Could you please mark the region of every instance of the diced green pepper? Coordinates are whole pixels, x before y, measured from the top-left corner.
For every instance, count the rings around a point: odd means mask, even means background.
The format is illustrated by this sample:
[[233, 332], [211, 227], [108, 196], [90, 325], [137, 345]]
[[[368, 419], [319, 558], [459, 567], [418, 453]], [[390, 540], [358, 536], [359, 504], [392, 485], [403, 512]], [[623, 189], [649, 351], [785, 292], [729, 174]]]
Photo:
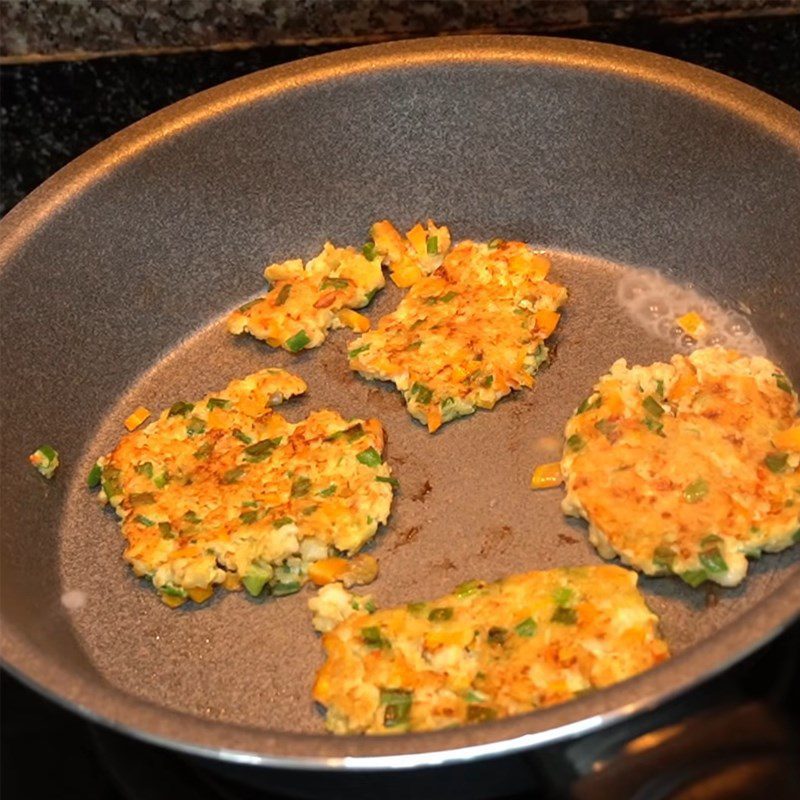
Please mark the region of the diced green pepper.
[[221, 398], [211, 397], [207, 402], [207, 407], [211, 409], [215, 408], [228, 409], [231, 405], [231, 401]]
[[265, 439], [248, 446], [243, 450], [243, 458], [247, 461], [252, 463], [262, 461], [268, 457], [282, 441], [282, 436], [270, 439]]
[[426, 405], [430, 403], [432, 399], [433, 393], [431, 389], [416, 381], [412, 386], [411, 395], [416, 397], [417, 402], [422, 405]]
[[374, 242], [370, 241], [363, 246], [362, 251], [364, 257], [371, 261], [375, 259], [378, 255]]
[[764, 463], [770, 471], [777, 474], [783, 472], [787, 465], [788, 457], [788, 453], [770, 453], [764, 458]]
[[413, 700], [413, 691], [398, 689], [380, 689], [380, 704], [385, 706], [384, 715], [384, 727], [391, 728], [405, 725], [408, 723]]
[[516, 625], [514, 630], [519, 636], [529, 638], [535, 635], [538, 627], [536, 621], [529, 617]]
[[301, 476], [294, 479], [292, 483], [290, 495], [294, 498], [303, 497], [307, 495], [310, 491], [312, 483], [311, 479], [305, 476]]
[[700, 553], [699, 558], [708, 573], [714, 573], [727, 572], [728, 566], [719, 548], [716, 546], [705, 550]]
[[574, 597], [574, 590], [567, 586], [560, 586], [553, 594], [553, 599], [557, 606], [565, 606], [571, 603]]
[[178, 597], [185, 598], [187, 595], [186, 591], [180, 587], [176, 587], [168, 584], [159, 588], [159, 592], [167, 596]]
[[708, 494], [709, 488], [708, 482], [702, 478], [698, 478], [687, 486], [683, 491], [683, 497], [686, 502], [693, 504], [699, 502]]
[[577, 613], [575, 609], [564, 606], [558, 606], [554, 611], [551, 617], [551, 621], [561, 624], [569, 625], [573, 625], [577, 623]]
[[434, 255], [438, 253], [438, 236], [434, 235], [430, 235], [426, 237], [426, 251], [428, 255]]
[[369, 626], [361, 629], [361, 637], [364, 643], [369, 647], [375, 649], [386, 649], [390, 647], [389, 641], [382, 636], [381, 629], [377, 626]]
[[567, 446], [574, 452], [581, 450], [585, 445], [584, 439], [578, 434], [572, 434], [566, 441]]
[[691, 570], [679, 573], [679, 577], [685, 582], [692, 587], [695, 588], [699, 586], [708, 579], [707, 572], [703, 569], [698, 569], [696, 570]]
[[788, 393], [792, 394], [792, 386], [788, 378], [784, 374], [780, 373], [773, 373], [773, 377], [775, 377], [778, 388]]
[[260, 570], [255, 570], [246, 574], [242, 579], [242, 584], [250, 596], [257, 597], [261, 594], [268, 580], [268, 573]]
[[182, 416], [184, 417], [193, 410], [194, 404], [183, 401], [178, 401], [169, 408], [168, 417], [178, 416]]
[[296, 353], [302, 350], [311, 341], [305, 330], [302, 330], [286, 340], [286, 346], [289, 351], [293, 353]]
[[278, 597], [285, 596], [296, 593], [301, 590], [301, 583], [297, 581], [292, 581], [290, 582], [280, 582], [276, 583], [271, 586], [271, 595]]
[[428, 615], [428, 620], [434, 622], [446, 621], [452, 619], [453, 615], [453, 607], [439, 607], [431, 610]]
[[95, 463], [89, 472], [87, 478], [87, 484], [89, 488], [96, 488], [100, 484], [102, 476], [102, 468], [99, 463]]
[[361, 463], [370, 467], [376, 467], [383, 463], [380, 453], [374, 447], [370, 447], [357, 454], [356, 458]]

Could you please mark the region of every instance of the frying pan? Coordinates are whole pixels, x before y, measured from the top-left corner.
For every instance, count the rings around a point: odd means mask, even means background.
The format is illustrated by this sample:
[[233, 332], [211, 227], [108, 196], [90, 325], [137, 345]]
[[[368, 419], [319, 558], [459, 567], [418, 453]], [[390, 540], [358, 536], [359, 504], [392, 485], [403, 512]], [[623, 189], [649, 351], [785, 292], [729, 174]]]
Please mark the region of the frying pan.
[[[348, 50], [253, 74], [185, 100], [123, 131], [66, 167], [2, 221], [2, 655], [6, 667], [48, 696], [105, 725], [173, 748], [242, 763], [313, 768], [379, 768], [440, 764], [532, 747], [588, 732], [657, 706], [703, 681], [774, 636], [795, 618], [800, 602], [797, 549], [753, 563], [745, 584], [710, 596], [673, 579], [640, 579], [675, 655], [671, 661], [620, 685], [533, 714], [442, 732], [379, 738], [337, 738], [326, 734], [308, 693], [322, 653], [305, 608], [309, 593], [258, 602], [233, 593], [191, 610], [171, 611], [129, 573], [117, 524], [86, 492], [85, 477], [91, 463], [120, 437], [122, 419], [139, 403], [156, 410], [179, 398], [194, 398], [265, 365], [289, 366], [309, 381], [308, 395], [284, 407], [292, 420], [320, 407], [381, 418], [389, 434], [389, 460], [401, 485], [390, 522], [370, 546], [382, 565], [373, 590], [380, 605], [434, 597], [464, 580], [556, 566], [600, 563], [581, 524], [561, 517], [559, 491], [534, 494], [527, 487], [533, 464], [554, 458], [553, 439], [600, 374], [619, 356], [641, 364], [671, 355], [672, 345], [652, 337], [616, 304], [615, 285], [631, 269], [653, 267], [725, 303], [744, 303], [769, 352], [796, 381], [800, 375], [800, 283], [796, 261], [800, 246], [800, 114], [755, 90], [699, 68], [623, 48], [545, 38], [479, 37], [409, 42]], [[548, 250], [571, 298], [556, 338], [556, 356], [534, 387], [431, 436], [408, 417], [395, 393], [349, 374], [344, 354], [348, 333], [335, 332], [322, 348], [294, 356], [224, 332], [228, 311], [264, 289], [260, 273], [265, 262], [315, 254], [325, 239], [360, 245], [372, 221], [386, 216], [404, 226], [429, 215], [450, 226], [455, 238], [518, 237]], [[27, 454], [46, 441], [61, 451], [63, 465], [50, 483], [27, 465]], [[374, 319], [397, 303], [397, 293], [387, 289], [369, 312]]]

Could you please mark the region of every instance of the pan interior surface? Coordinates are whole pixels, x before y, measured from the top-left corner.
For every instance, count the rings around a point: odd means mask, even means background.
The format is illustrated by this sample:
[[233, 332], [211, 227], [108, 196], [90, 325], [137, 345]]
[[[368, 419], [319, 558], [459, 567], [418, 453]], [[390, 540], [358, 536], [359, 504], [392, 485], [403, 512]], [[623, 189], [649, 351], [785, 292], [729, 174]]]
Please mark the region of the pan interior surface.
[[[533, 465], [558, 458], [562, 426], [599, 376], [620, 356], [635, 364], [668, 359], [675, 349], [627, 316], [615, 297], [620, 278], [639, 268], [654, 268], [733, 308], [745, 304], [751, 325], [795, 382], [800, 378], [800, 329], [791, 321], [800, 303], [800, 227], [792, 222], [800, 203], [800, 144], [783, 133], [795, 113], [749, 88], [664, 59], [577, 42], [481, 38], [464, 42], [420, 43], [361, 49], [251, 76], [164, 111], [92, 152], [10, 214], [3, 226], [3, 439], [2, 548], [3, 654], [10, 665], [60, 698], [138, 734], [211, 752], [239, 750], [257, 759], [339, 759], [445, 751], [519, 738], [560, 726], [573, 731], [689, 685], [770, 635], [791, 618], [798, 591], [798, 549], [752, 563], [745, 583], [733, 590], [693, 590], [674, 579], [640, 579], [647, 601], [660, 616], [676, 660], [613, 690], [522, 718], [429, 736], [346, 741], [320, 736], [322, 720], [309, 695], [322, 654], [305, 605], [311, 591], [264, 602], [223, 594], [198, 609], [170, 611], [122, 560], [123, 541], [113, 515], [98, 508], [84, 484], [89, 467], [123, 434], [122, 420], [140, 403], [155, 411], [178, 399], [192, 399], [264, 366], [286, 366], [308, 380], [308, 394], [282, 406], [290, 420], [327, 406], [347, 416], [377, 416], [388, 430], [388, 458], [401, 485], [390, 521], [370, 546], [382, 569], [370, 590], [381, 606], [437, 596], [463, 581], [556, 566], [600, 563], [582, 524], [562, 517], [559, 490], [534, 494], [527, 488]], [[360, 245], [372, 221], [386, 216], [402, 226], [429, 216], [450, 227], [455, 239], [503, 237], [525, 240], [553, 254], [553, 279], [567, 286], [571, 296], [555, 338], [555, 357], [534, 386], [431, 436], [408, 416], [395, 392], [350, 373], [344, 353], [352, 334], [339, 330], [321, 348], [295, 356], [225, 332], [225, 314], [261, 290], [264, 263], [315, 253], [325, 240]], [[25, 456], [45, 441], [59, 449], [64, 464], [50, 484], [31, 471]], [[401, 293], [389, 287], [367, 311], [373, 321], [394, 307]], [[759, 111], [750, 118], [737, 105]]]

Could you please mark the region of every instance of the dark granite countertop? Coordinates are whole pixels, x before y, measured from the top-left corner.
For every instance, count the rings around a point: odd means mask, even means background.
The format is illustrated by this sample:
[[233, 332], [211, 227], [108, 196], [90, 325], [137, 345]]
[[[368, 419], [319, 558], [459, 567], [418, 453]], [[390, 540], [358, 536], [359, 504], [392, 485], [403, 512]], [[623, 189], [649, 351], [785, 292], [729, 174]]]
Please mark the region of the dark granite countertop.
[[[212, 51], [152, 56], [117, 56], [86, 60], [8, 65], [0, 68], [0, 125], [2, 129], [2, 174], [0, 182], [0, 213], [4, 213], [55, 171], [98, 142], [135, 121], [186, 96], [222, 82], [276, 64], [333, 49], [329, 47], [278, 46], [221, 52]], [[558, 34], [640, 48], [689, 61], [725, 73], [763, 90], [800, 108], [800, 15], [678, 23], [643, 21], [569, 31]]]

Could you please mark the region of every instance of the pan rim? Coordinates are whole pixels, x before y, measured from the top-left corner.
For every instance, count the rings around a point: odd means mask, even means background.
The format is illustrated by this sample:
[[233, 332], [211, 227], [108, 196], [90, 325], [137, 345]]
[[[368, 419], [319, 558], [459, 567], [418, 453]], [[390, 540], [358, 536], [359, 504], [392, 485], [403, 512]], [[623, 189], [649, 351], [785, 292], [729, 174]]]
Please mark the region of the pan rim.
[[[29, 686], [84, 717], [143, 740], [187, 753], [247, 765], [308, 769], [401, 769], [449, 764], [500, 755], [552, 743], [602, 728], [643, 712], [709, 679], [773, 638], [800, 615], [800, 573], [788, 576], [779, 593], [773, 593], [705, 641], [653, 670], [591, 696], [529, 714], [479, 726], [399, 737], [334, 737], [324, 734], [283, 733], [203, 720], [186, 713], [169, 710], [66, 671], [48, 661], [5, 621], [0, 630], [0, 663]], [[577, 40], [521, 36], [460, 36], [406, 41], [350, 49], [295, 62], [248, 75], [194, 95], [148, 117], [111, 137], [69, 164], [14, 208], [0, 223], [0, 272], [44, 223], [93, 184], [164, 139], [248, 104], [331, 81], [345, 81], [359, 74], [409, 70], [424, 66], [514, 64], [522, 66], [575, 68], [600, 74], [612, 73], [665, 90], [691, 95], [760, 128], [800, 155], [800, 113], [756, 89], [700, 67], [632, 49]], [[235, 734], [236, 746], [225, 747], [226, 734]]]

